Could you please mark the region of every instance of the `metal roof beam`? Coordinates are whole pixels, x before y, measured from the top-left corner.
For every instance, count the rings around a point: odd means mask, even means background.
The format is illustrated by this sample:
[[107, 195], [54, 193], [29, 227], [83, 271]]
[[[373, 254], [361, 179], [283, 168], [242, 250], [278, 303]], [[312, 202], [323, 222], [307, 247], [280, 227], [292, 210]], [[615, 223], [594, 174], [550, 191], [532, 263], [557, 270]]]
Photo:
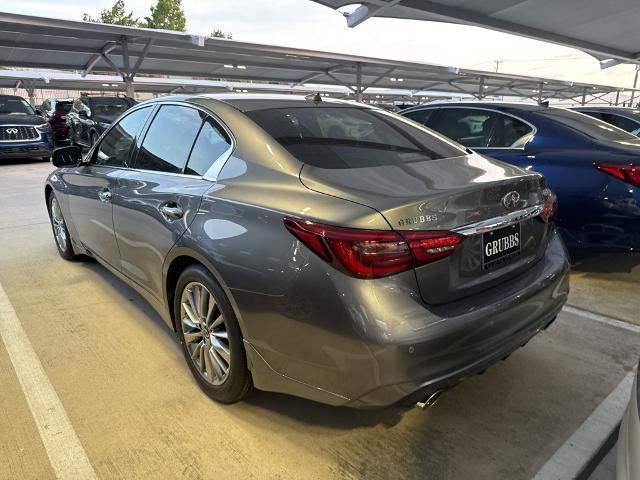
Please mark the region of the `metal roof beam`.
[[403, 0], [388, 0], [386, 3], [378, 2], [378, 5], [371, 5], [371, 2], [366, 2], [369, 4], [363, 4], [352, 13], [345, 15], [348, 26], [352, 28], [357, 26], [370, 18], [372, 18], [386, 9], [400, 3]]
[[[467, 9], [445, 5], [431, 1], [422, 0], [418, 2], [412, 2], [409, 8], [423, 12], [440, 21], [455, 23], [487, 28], [505, 33], [513, 34], [539, 40], [546, 41], [573, 48], [578, 48], [599, 58], [616, 59], [636, 63], [640, 60], [635, 53], [628, 52], [587, 41], [500, 19], [496, 16], [480, 15], [476, 12]], [[361, 8], [361, 13], [357, 14], [351, 24], [347, 15], [348, 26], [353, 27], [365, 20], [357, 21], [360, 17], [369, 18], [378, 14], [379, 2], [366, 1], [351, 15], [355, 15]], [[406, 15], [401, 18], [408, 18]], [[374, 10], [371, 14], [370, 9]]]

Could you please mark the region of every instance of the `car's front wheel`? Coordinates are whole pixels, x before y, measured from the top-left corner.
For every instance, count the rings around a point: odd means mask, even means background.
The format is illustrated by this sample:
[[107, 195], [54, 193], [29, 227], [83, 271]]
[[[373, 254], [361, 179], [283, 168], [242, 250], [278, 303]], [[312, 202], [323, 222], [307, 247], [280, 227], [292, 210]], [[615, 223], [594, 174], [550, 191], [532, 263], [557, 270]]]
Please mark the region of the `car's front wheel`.
[[59, 254], [66, 260], [74, 260], [77, 256], [72, 245], [71, 238], [64, 219], [60, 205], [53, 191], [49, 196], [49, 213], [54, 236]]
[[252, 383], [250, 373], [248, 369], [241, 331], [233, 310], [224, 292], [218, 283], [206, 269], [199, 265], [194, 265], [187, 268], [178, 279], [174, 300], [174, 310], [177, 334], [188, 366], [200, 386], [209, 397], [223, 403], [231, 403], [241, 400], [251, 388]]

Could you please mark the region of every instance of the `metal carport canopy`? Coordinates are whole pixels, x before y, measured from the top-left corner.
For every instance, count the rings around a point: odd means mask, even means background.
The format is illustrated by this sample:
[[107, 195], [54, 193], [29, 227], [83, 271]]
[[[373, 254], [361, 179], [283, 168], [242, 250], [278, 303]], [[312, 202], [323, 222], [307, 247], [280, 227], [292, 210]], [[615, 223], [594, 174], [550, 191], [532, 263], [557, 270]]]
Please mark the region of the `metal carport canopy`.
[[636, 0], [490, 0], [366, 0], [357, 2], [345, 0], [312, 0], [318, 3], [337, 9], [350, 5], [361, 4], [356, 10], [346, 15], [348, 25], [353, 27], [372, 17], [383, 17], [448, 22], [477, 26], [579, 49], [592, 55], [601, 61], [604, 68], [619, 63], [640, 63], [640, 3]]
[[121, 76], [129, 91], [133, 92], [134, 77], [141, 74], [278, 82], [302, 85], [307, 83], [346, 86], [358, 99], [369, 87], [399, 88], [417, 93], [431, 90], [446, 93], [475, 95], [480, 98], [488, 96], [519, 96], [541, 100], [549, 98], [572, 99], [606, 95], [622, 88], [542, 78], [503, 74], [412, 62], [406, 62], [242, 42], [226, 39], [208, 38], [182, 33], [27, 16], [0, 12], [0, 65], [41, 69], [74, 70], [86, 75], [92, 72], [115, 72]]

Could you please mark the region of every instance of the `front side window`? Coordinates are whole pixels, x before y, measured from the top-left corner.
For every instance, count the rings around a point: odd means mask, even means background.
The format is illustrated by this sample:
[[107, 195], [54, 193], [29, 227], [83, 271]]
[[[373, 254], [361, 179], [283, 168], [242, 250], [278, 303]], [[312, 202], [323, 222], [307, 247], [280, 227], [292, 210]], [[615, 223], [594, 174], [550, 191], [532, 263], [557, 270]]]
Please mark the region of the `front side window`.
[[434, 113], [439, 109], [433, 108], [428, 109], [415, 110], [401, 114], [417, 122], [426, 126], [430, 126], [430, 123], [434, 116]]
[[150, 107], [145, 107], [131, 113], [122, 119], [110, 129], [102, 140], [94, 156], [92, 163], [98, 165], [117, 167], [123, 167], [127, 166], [130, 153], [137, 134], [142, 127], [150, 111]]
[[135, 163], [135, 168], [170, 173], [183, 173], [190, 153], [203, 121], [204, 114], [194, 108], [175, 105], [163, 105], [158, 111], [147, 131]]
[[19, 97], [4, 97], [0, 96], [0, 115], [13, 115], [17, 116], [24, 115], [34, 115], [35, 111], [27, 101]]
[[533, 130], [529, 125], [513, 117], [493, 111], [477, 109], [455, 108], [443, 108], [441, 112], [435, 129], [444, 135], [449, 137], [470, 148], [520, 148], [530, 136]]
[[306, 107], [279, 108], [249, 111], [244, 113], [283, 146], [290, 153], [301, 162], [324, 168], [355, 168], [391, 165], [465, 155], [465, 152], [456, 146], [437, 137], [401, 117], [382, 110], [347, 106], [304, 106]]
[[203, 176], [218, 158], [231, 148], [231, 141], [222, 128], [209, 116], [203, 123], [190, 155], [185, 173]]

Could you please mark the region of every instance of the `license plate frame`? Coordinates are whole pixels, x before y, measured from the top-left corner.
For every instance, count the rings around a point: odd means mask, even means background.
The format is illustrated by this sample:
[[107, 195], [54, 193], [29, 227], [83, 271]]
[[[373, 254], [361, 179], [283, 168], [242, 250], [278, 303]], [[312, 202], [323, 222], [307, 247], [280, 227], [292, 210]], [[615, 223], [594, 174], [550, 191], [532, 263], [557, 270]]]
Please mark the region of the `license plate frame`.
[[[520, 256], [521, 252], [521, 223], [519, 222], [487, 232], [482, 233], [482, 271], [491, 270], [510, 263], [514, 259]], [[500, 252], [488, 254], [488, 252], [493, 252], [499, 248]]]

